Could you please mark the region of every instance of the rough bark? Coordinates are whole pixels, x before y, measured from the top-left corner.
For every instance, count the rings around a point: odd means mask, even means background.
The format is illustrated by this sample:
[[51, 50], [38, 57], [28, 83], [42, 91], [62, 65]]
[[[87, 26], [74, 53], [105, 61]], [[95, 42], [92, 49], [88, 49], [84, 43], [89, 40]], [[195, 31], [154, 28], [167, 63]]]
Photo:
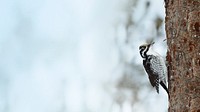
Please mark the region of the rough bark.
[[169, 90], [170, 96], [169, 103], [169, 112], [200, 112], [200, 0], [166, 0], [166, 19], [165, 17], [168, 50], [167, 59], [169, 66], [168, 68], [169, 72]]

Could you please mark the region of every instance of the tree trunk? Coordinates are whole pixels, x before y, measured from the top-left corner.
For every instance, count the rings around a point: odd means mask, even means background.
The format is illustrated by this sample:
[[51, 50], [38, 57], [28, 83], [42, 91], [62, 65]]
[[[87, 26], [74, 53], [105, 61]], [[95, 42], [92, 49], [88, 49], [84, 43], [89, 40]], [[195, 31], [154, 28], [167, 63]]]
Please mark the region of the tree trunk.
[[169, 67], [168, 66], [169, 82], [169, 90], [170, 96], [169, 103], [169, 112], [200, 112], [200, 0], [166, 0], [166, 19], [165, 17], [166, 27], [167, 40], [168, 48], [167, 59]]

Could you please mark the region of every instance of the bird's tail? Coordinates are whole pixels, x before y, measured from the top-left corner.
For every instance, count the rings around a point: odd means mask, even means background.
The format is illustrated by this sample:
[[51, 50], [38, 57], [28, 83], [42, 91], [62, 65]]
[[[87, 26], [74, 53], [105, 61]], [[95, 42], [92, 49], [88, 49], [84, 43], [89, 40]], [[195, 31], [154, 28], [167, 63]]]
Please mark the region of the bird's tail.
[[161, 85], [166, 91], [169, 97], [169, 92], [167, 87], [163, 82], [162, 80], [160, 83]]

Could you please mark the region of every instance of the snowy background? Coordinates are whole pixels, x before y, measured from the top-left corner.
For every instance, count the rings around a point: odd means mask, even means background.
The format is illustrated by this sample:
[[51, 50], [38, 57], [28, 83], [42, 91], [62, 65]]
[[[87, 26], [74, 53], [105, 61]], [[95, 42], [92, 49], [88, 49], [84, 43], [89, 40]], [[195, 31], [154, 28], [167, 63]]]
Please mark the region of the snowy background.
[[139, 54], [138, 46], [143, 43], [149, 38], [153, 38], [156, 43], [154, 47], [155, 51], [159, 52], [162, 56], [166, 56], [166, 43], [163, 23], [165, 14], [164, 11], [164, 1], [160, 0], [5, 0], [0, 0], [0, 82], [0, 112], [166, 112], [168, 103], [166, 93], [162, 88], [159, 94], [152, 88], [142, 66], [142, 60]]

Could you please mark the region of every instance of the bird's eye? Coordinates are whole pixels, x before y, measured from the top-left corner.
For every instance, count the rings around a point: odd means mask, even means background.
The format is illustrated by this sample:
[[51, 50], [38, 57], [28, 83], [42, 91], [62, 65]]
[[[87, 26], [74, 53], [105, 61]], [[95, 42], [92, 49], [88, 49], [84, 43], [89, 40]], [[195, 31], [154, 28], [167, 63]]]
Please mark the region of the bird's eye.
[[145, 46], [140, 46], [139, 49], [145, 49]]

